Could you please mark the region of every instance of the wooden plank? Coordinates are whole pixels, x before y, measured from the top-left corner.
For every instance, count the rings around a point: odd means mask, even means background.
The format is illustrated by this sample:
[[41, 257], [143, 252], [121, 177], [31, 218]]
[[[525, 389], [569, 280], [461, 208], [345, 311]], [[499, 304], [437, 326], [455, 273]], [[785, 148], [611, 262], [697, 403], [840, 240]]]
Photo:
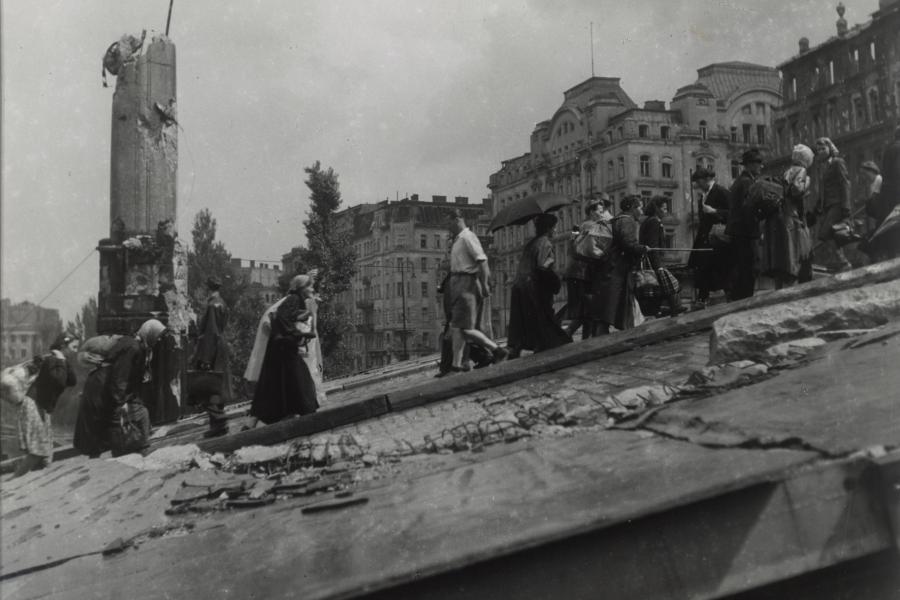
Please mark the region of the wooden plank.
[[449, 376], [436, 381], [387, 393], [393, 410], [401, 410], [507, 383], [585, 362], [592, 361], [640, 347], [657, 343], [711, 328], [715, 321], [725, 315], [890, 280], [900, 277], [900, 258], [838, 274], [834, 276], [724, 304], [715, 305], [703, 310], [691, 312], [675, 318], [656, 319], [637, 328], [571, 344], [483, 369]]
[[218, 452], [232, 452], [244, 446], [253, 445], [271, 445], [281, 443], [299, 437], [333, 429], [340, 426], [376, 417], [390, 412], [386, 396], [379, 396], [358, 402], [321, 409], [315, 413], [285, 420], [272, 424], [215, 438], [203, 440], [197, 443], [201, 450], [211, 453]]

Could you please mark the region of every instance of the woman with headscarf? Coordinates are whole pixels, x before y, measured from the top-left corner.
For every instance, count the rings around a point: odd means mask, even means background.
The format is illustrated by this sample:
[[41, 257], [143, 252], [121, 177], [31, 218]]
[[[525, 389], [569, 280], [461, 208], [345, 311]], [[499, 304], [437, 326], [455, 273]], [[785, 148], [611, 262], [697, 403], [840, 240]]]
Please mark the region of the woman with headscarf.
[[813, 150], [803, 144], [796, 144], [792, 151], [792, 165], [782, 174], [785, 193], [779, 210], [766, 218], [762, 225], [762, 241], [760, 257], [760, 273], [773, 278], [777, 289], [794, 283], [801, 279], [802, 266], [809, 258], [811, 247], [809, 232], [803, 217], [803, 208], [805, 199], [808, 194], [809, 182], [807, 171], [812, 165], [814, 158]]
[[551, 237], [558, 218], [553, 215], [541, 214], [534, 218], [535, 237], [526, 244], [521, 254], [516, 275], [512, 286], [510, 300], [510, 316], [507, 345], [511, 358], [518, 357], [523, 349], [538, 352], [572, 342], [571, 337], [556, 322], [553, 307], [553, 297], [560, 289], [560, 279], [554, 270], [555, 258]]
[[151, 319], [144, 322], [134, 336], [99, 336], [85, 342], [81, 359], [95, 367], [86, 379], [76, 425], [73, 444], [78, 451], [93, 458], [110, 449], [116, 454], [122, 450], [111, 446], [111, 433], [120, 426], [120, 421], [125, 418], [136, 425], [142, 433], [146, 448], [150, 430], [149, 412], [143, 404], [141, 393], [143, 385], [149, 376], [149, 366], [154, 348], [167, 329], [159, 320]]
[[[32, 360], [30, 367], [17, 371], [4, 372], [4, 387], [9, 386], [6, 391], [7, 398], [18, 406], [17, 424], [20, 447], [26, 454], [18, 464], [14, 476], [20, 476], [31, 470], [43, 468], [52, 460], [53, 448], [53, 437], [51, 417], [60, 396], [65, 389], [76, 384], [77, 379], [69, 359], [77, 351], [78, 339], [67, 333], [61, 333], [50, 347], [50, 353]], [[33, 382], [27, 385], [31, 377], [24, 378], [20, 375], [33, 375]]]
[[841, 271], [853, 268], [834, 238], [833, 226], [849, 219], [851, 215], [850, 182], [847, 166], [833, 142], [828, 137], [821, 137], [815, 141], [815, 153], [819, 176], [818, 197], [815, 211], [818, 225], [818, 239], [831, 246], [835, 259], [834, 270]]
[[288, 416], [310, 414], [317, 409], [316, 387], [309, 369], [300, 355], [300, 346], [305, 344], [314, 335], [310, 321], [312, 316], [306, 302], [312, 295], [312, 279], [307, 275], [297, 275], [291, 282], [288, 294], [278, 306], [273, 316], [267, 345], [251, 407], [250, 415], [267, 424], [276, 422]]

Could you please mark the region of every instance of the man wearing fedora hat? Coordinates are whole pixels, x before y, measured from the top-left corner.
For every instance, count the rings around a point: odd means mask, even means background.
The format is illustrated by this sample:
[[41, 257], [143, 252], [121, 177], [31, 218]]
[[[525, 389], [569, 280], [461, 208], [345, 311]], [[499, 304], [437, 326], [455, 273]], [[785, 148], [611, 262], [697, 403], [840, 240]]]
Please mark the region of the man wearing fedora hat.
[[705, 307], [711, 290], [726, 289], [732, 266], [730, 250], [715, 243], [710, 238], [710, 233], [717, 224], [720, 228], [727, 223], [730, 207], [729, 190], [717, 183], [715, 172], [702, 167], [693, 173], [692, 180], [699, 193], [699, 226], [692, 248], [712, 251], [692, 252], [687, 265], [694, 270], [696, 281], [695, 285], [698, 292], [698, 300], [700, 307]]
[[199, 394], [197, 399], [209, 416], [209, 428], [204, 436], [211, 437], [227, 434], [228, 430], [227, 419], [223, 406], [232, 399], [229, 350], [224, 334], [228, 318], [228, 308], [220, 293], [221, 281], [215, 277], [209, 277], [205, 285], [209, 291], [205, 312], [198, 324], [199, 335], [194, 356], [191, 362], [197, 371], [217, 371], [222, 373], [222, 383], [219, 393], [209, 394], [205, 393]]
[[741, 161], [743, 170], [730, 189], [730, 207], [726, 232], [731, 237], [734, 254], [734, 264], [728, 296], [730, 301], [750, 297], [754, 294], [756, 279], [756, 243], [760, 236], [759, 217], [749, 201], [749, 191], [754, 181], [760, 176], [763, 165], [762, 153], [756, 148], [751, 148], [743, 153]]

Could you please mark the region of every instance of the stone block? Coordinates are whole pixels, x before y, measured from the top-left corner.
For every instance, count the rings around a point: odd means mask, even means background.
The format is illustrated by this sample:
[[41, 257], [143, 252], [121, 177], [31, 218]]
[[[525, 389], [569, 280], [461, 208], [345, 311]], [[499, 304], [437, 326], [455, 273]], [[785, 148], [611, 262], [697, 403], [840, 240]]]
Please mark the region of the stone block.
[[724, 316], [713, 324], [710, 342], [710, 365], [740, 359], [766, 358], [768, 348], [780, 343], [814, 336], [823, 331], [872, 328], [881, 326], [892, 320], [900, 318], [900, 280], [895, 280], [774, 305]]

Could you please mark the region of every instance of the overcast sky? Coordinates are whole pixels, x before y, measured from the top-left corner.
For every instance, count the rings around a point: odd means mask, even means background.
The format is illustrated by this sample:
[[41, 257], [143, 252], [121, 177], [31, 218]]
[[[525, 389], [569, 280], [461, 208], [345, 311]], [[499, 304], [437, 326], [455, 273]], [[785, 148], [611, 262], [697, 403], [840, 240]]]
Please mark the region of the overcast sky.
[[[617, 77], [634, 101], [670, 100], [678, 87], [695, 81], [697, 69], [714, 62], [740, 60], [774, 66], [795, 55], [801, 35], [817, 45], [833, 34], [837, 3], [829, 0], [704, 0], [633, 0], [623, 3], [603, 0], [423, 0], [343, 1], [273, 0], [175, 0], [170, 35], [177, 48], [179, 143], [179, 233], [189, 239], [193, 215], [206, 206], [218, 221], [218, 236], [236, 258], [276, 259], [303, 240], [302, 224], [308, 205], [303, 169], [318, 160], [338, 173], [345, 206], [411, 194], [486, 197], [488, 177], [504, 160], [525, 153], [534, 124], [550, 117], [562, 102], [563, 91], [591, 76], [590, 24], [593, 20], [595, 75]], [[98, 255], [87, 256], [109, 229], [110, 116], [114, 79], [108, 89], [101, 86], [100, 63], [107, 46], [125, 33], [164, 32], [168, 0], [2, 0], [2, 296], [59, 308], [65, 321], [97, 290]], [[844, 0], [850, 25], [867, 21], [878, 0]]]

